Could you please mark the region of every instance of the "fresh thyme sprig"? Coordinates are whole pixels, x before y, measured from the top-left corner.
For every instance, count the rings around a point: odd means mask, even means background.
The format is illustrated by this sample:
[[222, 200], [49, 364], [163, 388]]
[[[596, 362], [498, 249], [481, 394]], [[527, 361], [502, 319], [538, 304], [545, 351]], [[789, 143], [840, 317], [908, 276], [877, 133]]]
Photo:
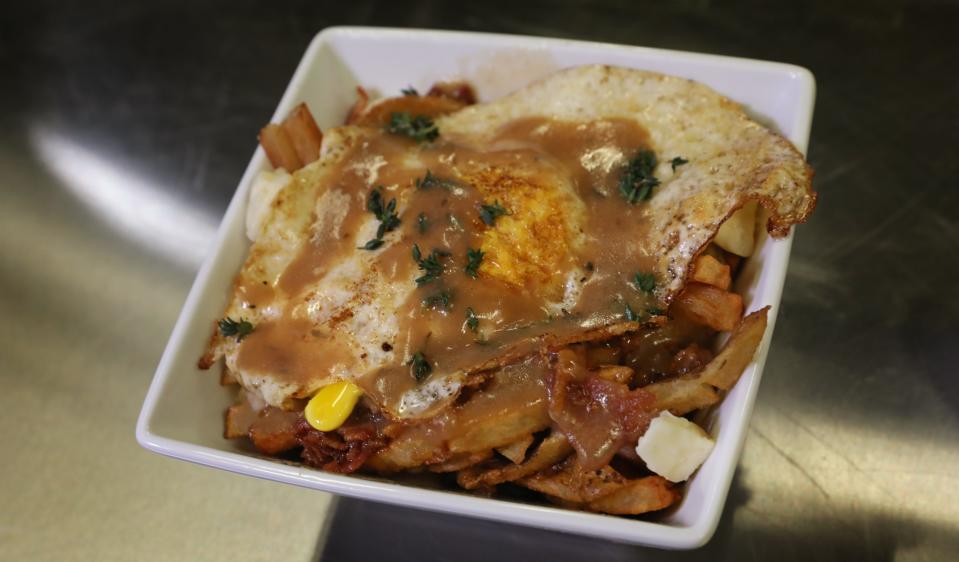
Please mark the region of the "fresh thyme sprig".
[[417, 382], [420, 382], [427, 378], [432, 371], [432, 367], [422, 351], [417, 351], [412, 357], [409, 363], [412, 375]]
[[384, 204], [384, 200], [382, 194], [380, 185], [372, 190], [367, 200], [367, 210], [372, 213], [380, 222], [375, 237], [359, 248], [366, 250], [375, 250], [383, 245], [383, 236], [388, 232], [395, 230], [401, 222], [396, 212], [396, 199], [392, 198], [388, 203]]
[[480, 218], [486, 225], [491, 227], [494, 226], [496, 219], [502, 216], [509, 214], [507, 210], [496, 200], [493, 204], [489, 205], [485, 204], [481, 205], [480, 214]]
[[419, 142], [432, 141], [439, 137], [439, 129], [430, 117], [423, 115], [412, 116], [409, 112], [393, 112], [387, 125], [386, 130], [391, 133], [405, 135]]
[[642, 150], [628, 163], [621, 176], [619, 186], [620, 194], [631, 204], [635, 204], [641, 201], [648, 200], [652, 195], [652, 189], [660, 184], [659, 180], [653, 175], [657, 164], [656, 154], [650, 150]]
[[422, 303], [425, 308], [436, 310], [449, 310], [452, 303], [452, 293], [448, 290], [444, 289], [429, 295], [422, 300]]
[[467, 249], [467, 264], [464, 268], [464, 272], [475, 280], [478, 276], [478, 270], [483, 260], [485, 253], [479, 249]]
[[445, 257], [449, 257], [450, 253], [446, 251], [434, 248], [428, 256], [424, 257], [418, 245], [414, 244], [412, 250], [412, 258], [417, 264], [419, 269], [425, 273], [415, 280], [417, 286], [422, 286], [431, 282], [439, 278], [444, 271], [444, 267], [440, 260]]
[[650, 293], [654, 292], [656, 281], [654, 273], [636, 273], [634, 277], [634, 284], [639, 290], [645, 293]]
[[434, 187], [441, 187], [447, 189], [452, 189], [456, 187], [456, 185], [453, 181], [439, 178], [433, 174], [429, 169], [427, 171], [423, 178], [417, 178], [414, 185], [419, 189], [428, 189]]
[[238, 342], [254, 331], [254, 327], [252, 323], [241, 318], [238, 322], [229, 317], [226, 317], [218, 321], [218, 326], [221, 334], [225, 337], [235, 337]]
[[466, 316], [466, 325], [471, 332], [478, 333], [479, 319], [474, 310], [470, 307], [468, 307], [465, 314]]

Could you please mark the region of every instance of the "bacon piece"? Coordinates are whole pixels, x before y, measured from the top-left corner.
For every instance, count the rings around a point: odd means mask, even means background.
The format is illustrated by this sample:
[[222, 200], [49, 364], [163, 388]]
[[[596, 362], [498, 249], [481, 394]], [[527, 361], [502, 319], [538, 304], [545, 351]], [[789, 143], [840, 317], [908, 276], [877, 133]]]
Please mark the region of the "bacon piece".
[[326, 471], [346, 474], [354, 472], [360, 468], [370, 456], [387, 445], [387, 440], [372, 422], [363, 422], [344, 426], [335, 431], [323, 432], [312, 427], [303, 417], [296, 422], [295, 433], [296, 440], [303, 448], [301, 456], [306, 464]]
[[471, 85], [468, 82], [462, 81], [456, 82], [438, 82], [433, 85], [428, 92], [426, 96], [444, 97], [461, 102], [466, 105], [472, 105], [476, 103], [476, 97]]
[[623, 445], [638, 438], [646, 428], [655, 413], [655, 396], [641, 389], [631, 390], [625, 384], [605, 379], [593, 372], [586, 371], [582, 350], [564, 349], [550, 356], [551, 370], [548, 388], [550, 417], [567, 437], [578, 454], [579, 462], [584, 470], [594, 470], [606, 465]]

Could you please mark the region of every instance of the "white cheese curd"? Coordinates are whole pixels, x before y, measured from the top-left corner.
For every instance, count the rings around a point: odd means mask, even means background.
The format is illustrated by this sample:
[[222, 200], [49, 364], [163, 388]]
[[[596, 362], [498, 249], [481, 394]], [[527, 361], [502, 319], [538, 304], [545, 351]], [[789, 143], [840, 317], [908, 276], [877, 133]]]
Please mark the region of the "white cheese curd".
[[714, 443], [701, 427], [683, 418], [672, 415], [668, 411], [664, 411], [652, 421], [647, 431], [639, 440], [636, 447], [636, 452], [651, 471], [673, 482], [681, 482], [687, 480], [692, 474], [708, 457], [713, 448]]

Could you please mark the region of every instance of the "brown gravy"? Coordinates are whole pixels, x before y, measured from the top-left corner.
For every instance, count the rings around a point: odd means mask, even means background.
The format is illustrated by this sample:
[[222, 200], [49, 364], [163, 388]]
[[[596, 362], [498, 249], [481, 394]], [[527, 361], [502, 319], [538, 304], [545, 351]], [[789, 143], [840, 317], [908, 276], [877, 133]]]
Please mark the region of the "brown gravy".
[[[648, 250], [645, 205], [630, 205], [618, 194], [618, 184], [625, 162], [649, 144], [648, 133], [633, 121], [616, 119], [579, 123], [532, 118], [511, 122], [484, 147], [468, 146], [441, 136], [433, 143], [419, 144], [408, 138], [379, 132], [353, 147], [338, 164], [327, 187], [345, 194], [348, 201], [326, 227], [311, 231], [310, 239], [273, 287], [254, 285], [238, 287], [254, 306], [265, 306], [279, 293], [291, 298], [308, 292], [334, 265], [368, 241], [358, 238], [361, 225], [370, 217], [367, 205], [371, 185], [382, 185], [383, 202], [398, 199], [400, 241], [376, 250], [372, 267], [398, 284], [422, 273], [411, 254], [415, 243], [424, 259], [438, 249], [444, 271], [437, 279], [419, 286], [395, 313], [399, 321], [398, 341], [383, 342], [396, 350], [394, 364], [358, 378], [358, 383], [381, 403], [392, 403], [417, 384], [407, 363], [412, 352], [421, 351], [428, 360], [434, 377], [475, 368], [525, 341], [547, 334], [562, 337], [625, 320], [627, 307], [640, 318], [663, 304], [634, 286], [634, 274], [653, 270]], [[320, 326], [293, 317], [290, 305], [279, 319], [261, 323], [241, 344], [238, 367], [271, 373], [280, 381], [303, 382], [323, 377], [337, 366], [348, 368], [355, 363], [354, 352], [338, 337], [335, 324]], [[486, 249], [475, 279], [465, 272], [468, 250]], [[530, 231], [526, 244], [512, 243], [507, 227], [511, 220]], [[490, 226], [484, 219], [481, 206], [499, 203], [507, 211]], [[434, 185], [417, 187], [429, 171]], [[566, 293], [579, 296], [558, 309]]]

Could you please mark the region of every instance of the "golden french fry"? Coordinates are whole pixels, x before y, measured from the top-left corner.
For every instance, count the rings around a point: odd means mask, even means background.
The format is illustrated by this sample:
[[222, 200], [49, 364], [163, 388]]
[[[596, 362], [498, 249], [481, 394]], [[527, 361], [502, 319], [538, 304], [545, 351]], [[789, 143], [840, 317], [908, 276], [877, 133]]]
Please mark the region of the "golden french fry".
[[527, 451], [534, 441], [533, 435], [530, 434], [508, 445], [495, 449], [498, 453], [510, 460], [515, 464], [521, 464], [525, 459]]
[[287, 132], [279, 125], [271, 123], [262, 128], [258, 136], [259, 141], [274, 168], [282, 168], [291, 173], [304, 165], [298, 155]]
[[735, 212], [722, 224], [715, 237], [714, 242], [724, 250], [743, 257], [748, 257], [753, 254], [755, 240], [757, 205], [756, 201], [751, 201]]
[[553, 430], [535, 450], [530, 458], [521, 464], [511, 464], [506, 466], [486, 467], [474, 467], [461, 471], [457, 476], [457, 480], [460, 486], [469, 490], [485, 487], [494, 486], [501, 483], [513, 481], [543, 470], [561, 461], [574, 451], [565, 436], [560, 432]]
[[268, 405], [250, 426], [249, 436], [254, 445], [260, 452], [271, 455], [277, 454], [297, 446], [298, 444], [294, 434], [294, 424], [301, 417], [302, 413], [282, 410]]
[[642, 388], [656, 395], [656, 404], [659, 409], [666, 410], [675, 415], [680, 416], [692, 411], [709, 406], [719, 401], [720, 396], [713, 387], [700, 381], [698, 377], [692, 379], [682, 378], [674, 379], [648, 385]]
[[520, 410], [510, 411], [497, 417], [484, 420], [480, 423], [474, 424], [464, 433], [449, 440], [448, 445], [451, 452], [467, 452], [502, 446], [515, 441], [526, 435], [540, 431], [548, 427], [551, 422], [544, 403]]
[[656, 475], [629, 481], [614, 491], [588, 503], [584, 506], [586, 510], [618, 515], [635, 515], [663, 509], [673, 504], [680, 496], [678, 492], [671, 488], [668, 482], [663, 478]]
[[369, 96], [365, 89], [360, 86], [356, 86], [357, 100], [351, 107], [345, 120], [344, 124], [349, 125], [354, 124], [361, 118], [367, 107], [369, 102]]
[[735, 328], [742, 316], [743, 308], [743, 301], [740, 295], [720, 289], [714, 286], [696, 282], [688, 283], [684, 291], [675, 299], [672, 310], [679, 314], [684, 315], [694, 321], [719, 331], [729, 331]]
[[[476, 391], [465, 403], [434, 418], [429, 422], [408, 427], [395, 437], [387, 447], [377, 452], [367, 463], [371, 469], [380, 472], [390, 472], [419, 466], [426, 463], [446, 461], [452, 455], [484, 451], [505, 446], [549, 427], [551, 422], [547, 409], [548, 400], [543, 386], [535, 382], [535, 377], [516, 376], [516, 369], [538, 368], [529, 363], [510, 367], [506, 367], [493, 371], [483, 389]], [[508, 396], [510, 401], [508, 409], [503, 407], [504, 396]]]
[[762, 339], [766, 326], [769, 306], [747, 315], [732, 334], [723, 349], [715, 358], [700, 371], [690, 376], [647, 385], [643, 389], [656, 395], [656, 407], [669, 411], [675, 415], [680, 415], [709, 406], [719, 401], [720, 397], [718, 390], [728, 390], [738, 379], [753, 357]]
[[699, 380], [726, 391], [734, 385], [744, 370], [752, 360], [762, 340], [767, 324], [767, 318], [769, 307], [767, 306], [748, 315], [742, 320], [722, 350], [699, 374]]
[[487, 450], [474, 453], [463, 453], [455, 455], [444, 461], [439, 463], [428, 465], [426, 467], [430, 472], [439, 473], [456, 472], [467, 468], [489, 459], [493, 455], [492, 450]]
[[624, 384], [628, 384], [633, 379], [634, 373], [633, 369], [631, 367], [615, 365], [604, 365], [598, 369], [597, 376], [603, 379]]
[[257, 413], [253, 410], [248, 401], [244, 398], [243, 400], [231, 406], [226, 410], [225, 417], [224, 437], [228, 439], [235, 439], [247, 436], [251, 425], [257, 418]]
[[310, 111], [305, 103], [299, 103], [282, 122], [281, 126], [287, 134], [296, 153], [303, 165], [313, 162], [319, 158], [322, 139], [322, 134]]
[[627, 483], [627, 479], [609, 465], [604, 466], [596, 470], [584, 470], [578, 463], [575, 456], [569, 458], [556, 470], [546, 470], [516, 481], [521, 486], [567, 501], [581, 503], [592, 502], [619, 489]]
[[715, 286], [723, 290], [728, 290], [731, 284], [731, 277], [730, 266], [721, 262], [714, 257], [708, 254], [701, 254], [694, 263], [691, 281], [694, 281]]

